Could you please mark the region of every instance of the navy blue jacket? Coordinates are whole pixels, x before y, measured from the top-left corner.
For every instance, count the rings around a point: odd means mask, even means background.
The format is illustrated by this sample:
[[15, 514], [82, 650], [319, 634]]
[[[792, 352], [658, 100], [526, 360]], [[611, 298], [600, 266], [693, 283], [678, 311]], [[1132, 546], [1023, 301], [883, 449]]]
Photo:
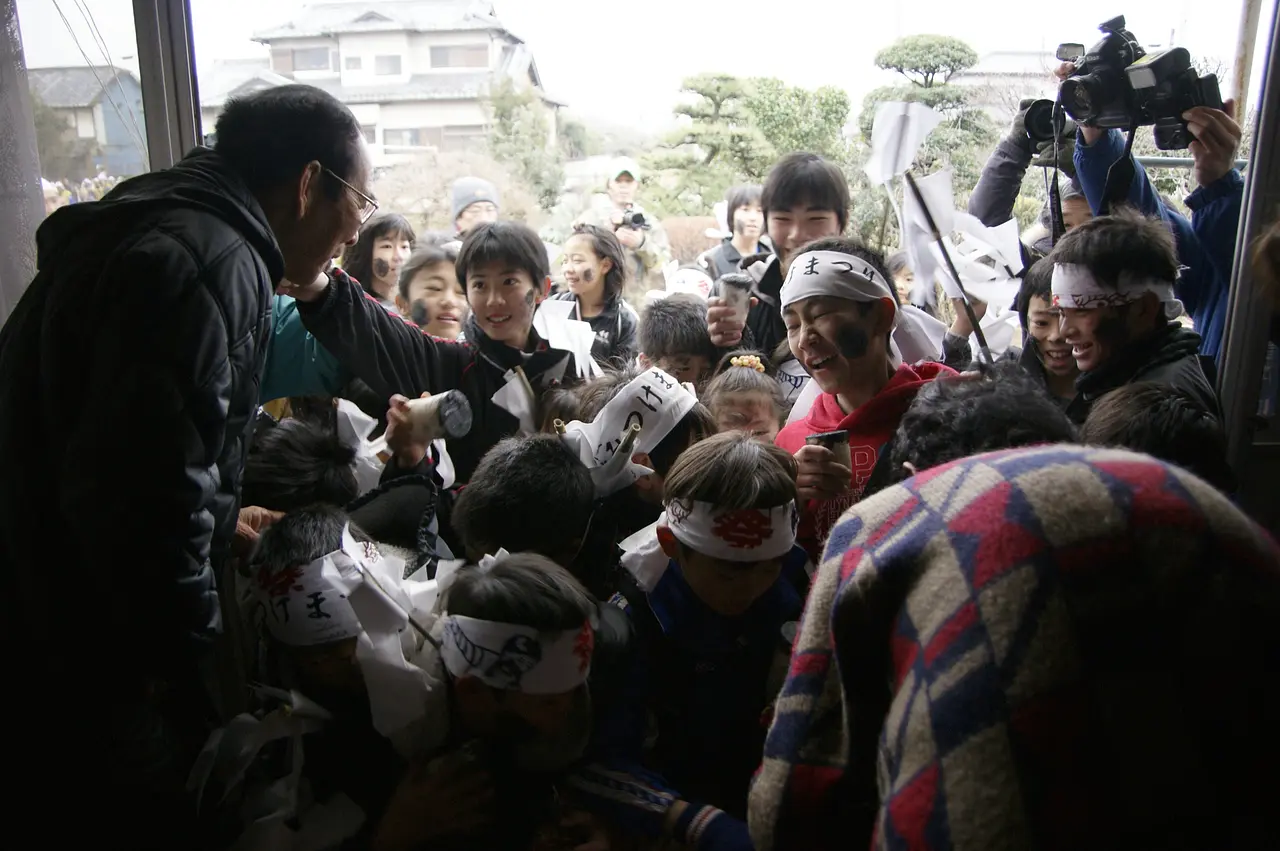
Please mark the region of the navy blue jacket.
[[[1243, 196], [1243, 180], [1238, 170], [1233, 169], [1211, 185], [1196, 189], [1184, 201], [1192, 211], [1192, 221], [1165, 206], [1144, 170], [1138, 166], [1127, 196], [1128, 202], [1145, 215], [1158, 216], [1166, 222], [1176, 238], [1180, 263], [1187, 267], [1175, 287], [1176, 295], [1183, 303], [1202, 339], [1201, 353], [1217, 361], [1222, 350], [1232, 266]], [[1124, 153], [1125, 139], [1119, 130], [1110, 130], [1092, 146], [1086, 145], [1081, 134], [1075, 147], [1077, 178], [1094, 213], [1100, 208], [1108, 169]]]

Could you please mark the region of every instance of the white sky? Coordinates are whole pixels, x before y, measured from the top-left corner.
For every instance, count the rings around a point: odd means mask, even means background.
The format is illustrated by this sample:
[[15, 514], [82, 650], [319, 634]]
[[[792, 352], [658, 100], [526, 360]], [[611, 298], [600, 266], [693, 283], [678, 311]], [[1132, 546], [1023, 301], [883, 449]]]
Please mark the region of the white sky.
[[[494, 0], [499, 18], [532, 47], [546, 87], [575, 113], [638, 128], [659, 129], [669, 123], [682, 77], [705, 71], [778, 77], [791, 84], [809, 87], [830, 84], [847, 88], [856, 107], [865, 92], [889, 80], [871, 62], [876, 51], [902, 35], [925, 32], [950, 34], [968, 41], [979, 53], [995, 49], [1053, 49], [1061, 41], [1094, 43], [1097, 23], [1123, 12], [1131, 29], [1145, 43], [1177, 43], [1198, 56], [1212, 56], [1230, 63], [1236, 52], [1241, 0], [1212, 3], [1189, 0], [979, 0], [893, 0], [882, 2], [716, 0], [641, 0], [637, 2], [597, 2], [593, 0]], [[131, 0], [17, 0], [27, 64], [31, 67], [85, 63], [57, 10], [61, 9], [93, 63], [105, 62], [81, 11], [88, 9], [114, 62], [132, 67], [125, 58], [135, 52]], [[262, 55], [264, 48], [249, 40], [252, 32], [292, 18], [304, 4], [296, 0], [191, 0], [198, 66], [216, 59]], [[1274, 3], [1265, 0], [1251, 89], [1255, 99]], [[824, 11], [788, 16], [791, 9], [820, 9]], [[1229, 80], [1223, 80], [1224, 97], [1229, 94]]]

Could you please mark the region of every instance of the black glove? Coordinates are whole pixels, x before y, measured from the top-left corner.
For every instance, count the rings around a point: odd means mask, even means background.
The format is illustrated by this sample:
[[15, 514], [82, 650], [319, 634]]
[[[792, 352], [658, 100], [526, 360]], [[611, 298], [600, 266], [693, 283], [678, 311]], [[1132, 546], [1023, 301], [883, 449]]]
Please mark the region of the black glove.
[[1039, 143], [1036, 148], [1036, 152], [1031, 164], [1036, 167], [1049, 168], [1056, 167], [1069, 177], [1074, 178], [1076, 174], [1074, 162], [1075, 137], [1074, 132], [1069, 135], [1064, 135], [1057, 140], [1057, 155], [1055, 159], [1054, 140], [1049, 140]]

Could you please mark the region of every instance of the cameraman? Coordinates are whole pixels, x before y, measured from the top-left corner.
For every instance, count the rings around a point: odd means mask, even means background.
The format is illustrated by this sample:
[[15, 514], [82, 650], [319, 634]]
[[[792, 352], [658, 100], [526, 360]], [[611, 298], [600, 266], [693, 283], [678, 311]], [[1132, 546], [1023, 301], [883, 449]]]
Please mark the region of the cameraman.
[[[1189, 148], [1194, 159], [1193, 176], [1199, 187], [1184, 200], [1193, 213], [1190, 221], [1165, 205], [1142, 167], [1135, 162], [1134, 176], [1126, 196], [1127, 203], [1146, 215], [1163, 219], [1175, 235], [1180, 263], [1185, 267], [1174, 288], [1202, 339], [1201, 354], [1217, 362], [1222, 349], [1232, 265], [1243, 196], [1243, 179], [1234, 164], [1242, 133], [1239, 124], [1233, 119], [1234, 105], [1230, 99], [1224, 103], [1225, 110], [1198, 107], [1182, 114], [1194, 139]], [[1095, 214], [1101, 206], [1109, 168], [1125, 154], [1125, 135], [1119, 130], [1106, 130], [1080, 125], [1074, 155], [1078, 179]], [[1055, 71], [1061, 81], [1075, 72], [1075, 65], [1067, 61]]]
[[[606, 184], [606, 193], [592, 196], [586, 210], [575, 220], [574, 224], [589, 224], [612, 230], [624, 248], [628, 259], [631, 294], [641, 293], [650, 288], [663, 289], [662, 269], [671, 259], [667, 236], [660, 223], [647, 214], [636, 201], [636, 194], [639, 187], [640, 171], [636, 163], [629, 158], [623, 157], [615, 161]], [[637, 216], [642, 217], [643, 227], [631, 224]]]
[[[1037, 100], [1028, 98], [1021, 101], [1007, 136], [999, 142], [986, 163], [967, 205], [968, 212], [988, 227], [997, 227], [1010, 219], [1028, 167], [1059, 168], [1067, 179], [1060, 184], [1064, 223], [1068, 229], [1091, 218], [1093, 214], [1076, 181], [1072, 152], [1075, 137], [1059, 139], [1056, 159], [1052, 139], [1036, 143], [1026, 130], [1027, 112]], [[1041, 228], [1034, 228], [1023, 236], [1035, 259], [1048, 254], [1052, 247], [1049, 219], [1049, 209], [1047, 203], [1041, 216]]]

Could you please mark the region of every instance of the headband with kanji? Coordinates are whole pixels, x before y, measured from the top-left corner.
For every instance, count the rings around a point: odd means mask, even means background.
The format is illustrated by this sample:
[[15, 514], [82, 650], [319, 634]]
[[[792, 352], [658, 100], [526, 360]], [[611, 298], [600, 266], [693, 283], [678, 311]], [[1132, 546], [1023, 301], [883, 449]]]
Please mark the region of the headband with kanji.
[[795, 501], [771, 508], [725, 509], [710, 502], [687, 500], [671, 500], [666, 506], [663, 520], [676, 539], [696, 552], [709, 557], [738, 562], [757, 562], [786, 556], [795, 544], [798, 515]]
[[478, 619], [457, 615], [447, 615], [444, 620], [441, 648], [441, 658], [446, 669], [455, 677], [474, 677], [494, 688], [532, 694], [561, 694], [574, 690], [588, 680], [594, 643], [594, 631], [590, 622], [584, 622], [580, 628], [547, 632], [520, 625]]

